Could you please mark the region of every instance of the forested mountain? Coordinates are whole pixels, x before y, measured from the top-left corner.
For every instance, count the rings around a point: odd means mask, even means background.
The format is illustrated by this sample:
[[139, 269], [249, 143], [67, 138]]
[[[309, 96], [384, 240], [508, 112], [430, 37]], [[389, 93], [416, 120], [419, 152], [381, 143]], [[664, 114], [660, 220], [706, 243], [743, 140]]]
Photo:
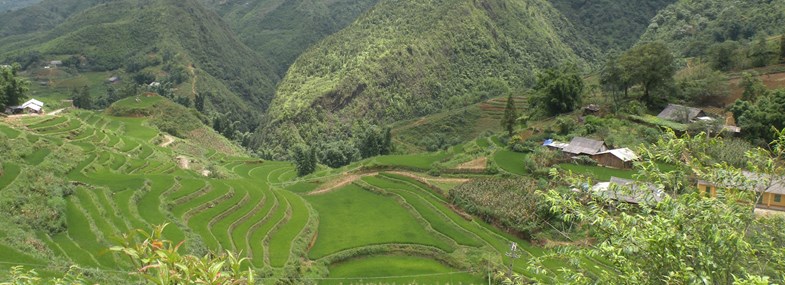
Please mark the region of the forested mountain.
[[702, 0], [681, 0], [661, 11], [652, 19], [647, 31], [641, 36], [641, 41], [661, 41], [667, 43], [673, 51], [680, 55], [694, 56], [706, 54], [713, 44], [729, 41], [748, 41], [759, 35], [768, 36], [782, 33], [785, 29], [785, 1], [780, 0], [764, 1], [724, 1]]
[[37, 3], [41, 1], [42, 0], [0, 0], [0, 12], [10, 11], [20, 9]]
[[141, 73], [151, 78], [141, 81], [167, 81], [176, 85], [181, 84], [182, 94], [192, 98], [199, 93], [205, 95], [215, 110], [228, 114], [230, 120], [242, 122], [241, 127], [253, 126], [261, 111], [266, 109], [271, 98], [277, 78], [272, 66], [238, 40], [217, 14], [205, 8], [194, 0], [181, 1], [177, 0], [122, 0], [93, 6], [70, 17], [64, 22], [51, 30], [25, 35], [25, 40], [3, 40], [0, 44], [0, 58], [5, 58], [10, 62], [33, 53], [42, 58], [67, 58], [66, 62], [78, 62], [77, 67], [81, 69], [110, 71], [122, 68], [129, 73]]
[[598, 51], [582, 38], [569, 21], [546, 1], [477, 0], [473, 1], [400, 1], [389, 0], [380, 2], [370, 11], [348, 27], [312, 47], [297, 60], [279, 85], [268, 115], [268, 124], [257, 135], [259, 145], [277, 145], [328, 137], [335, 141], [345, 138], [351, 125], [363, 120], [382, 124], [432, 113], [445, 108], [462, 106], [493, 96], [503, 95], [508, 89], [519, 90], [532, 84], [538, 69], [568, 64], [584, 67], [597, 56]]
[[202, 0], [207, 6], [216, 10], [237, 34], [239, 39], [252, 49], [256, 51], [275, 66], [277, 72], [282, 75], [301, 53], [316, 42], [348, 25], [380, 0], [319, 0], [315, 1], [295, 0], [291, 1], [277, 0], [234, 1]]
[[8, 1], [8, 5], [16, 6], [15, 2], [25, 2], [24, 8], [13, 11], [8, 11], [8, 9], [0, 9], [0, 37], [12, 35], [19, 35], [51, 29], [64, 21], [73, 14], [82, 11], [99, 3], [111, 2], [115, 0], [46, 0], [42, 1]]
[[577, 30], [590, 42], [603, 50], [614, 49], [621, 51], [628, 48], [637, 41], [649, 25], [651, 18], [655, 16], [659, 10], [676, 1], [677, 0], [655, 0], [643, 1], [609, 0], [592, 1], [580, 0], [552, 0], [551, 4], [573, 22]]

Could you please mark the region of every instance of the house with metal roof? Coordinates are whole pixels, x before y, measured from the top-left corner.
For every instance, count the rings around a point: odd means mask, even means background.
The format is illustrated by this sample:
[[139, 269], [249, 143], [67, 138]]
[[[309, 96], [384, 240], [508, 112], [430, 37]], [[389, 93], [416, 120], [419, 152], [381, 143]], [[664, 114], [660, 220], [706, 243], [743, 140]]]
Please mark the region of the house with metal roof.
[[635, 152], [628, 148], [619, 148], [601, 152], [590, 157], [598, 163], [598, 164], [603, 166], [616, 168], [623, 169], [629, 169], [633, 167], [633, 162], [639, 159], [638, 155]]
[[698, 117], [707, 117], [707, 115], [702, 109], [690, 107], [685, 106], [676, 104], [668, 104], [668, 106], [661, 112], [656, 116], [661, 119], [683, 123], [687, 123], [695, 121]]
[[653, 204], [662, 201], [666, 195], [663, 189], [655, 186], [654, 184], [648, 183], [637, 182], [633, 180], [624, 179], [616, 177], [611, 177], [610, 181], [597, 183], [589, 189], [590, 193], [594, 196], [626, 203], [637, 204]]
[[576, 155], [594, 155], [608, 150], [608, 148], [603, 141], [594, 140], [582, 137], [576, 137], [571, 140], [569, 144], [562, 149], [565, 153]]

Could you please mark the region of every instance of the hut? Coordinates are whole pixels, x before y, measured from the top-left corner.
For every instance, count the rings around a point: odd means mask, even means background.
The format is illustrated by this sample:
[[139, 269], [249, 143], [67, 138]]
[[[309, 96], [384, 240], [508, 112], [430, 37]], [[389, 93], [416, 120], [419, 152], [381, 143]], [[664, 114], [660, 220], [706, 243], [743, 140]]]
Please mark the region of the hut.
[[676, 104], [668, 104], [668, 106], [661, 112], [656, 116], [661, 119], [683, 123], [687, 123], [695, 121], [698, 117], [707, 117], [707, 115], [702, 109], [690, 107], [685, 106]]
[[604, 142], [605, 141], [600, 141], [586, 138], [582, 137], [574, 137], [567, 146], [563, 148], [563, 152], [574, 155], [587, 155], [591, 156], [607, 150], [608, 149]]
[[616, 201], [634, 204], [642, 204], [640, 203], [651, 204], [662, 201], [666, 195], [663, 189], [659, 188], [652, 184], [648, 183], [643, 184], [635, 181], [616, 177], [611, 177], [610, 182], [600, 182], [590, 188], [590, 193], [594, 196]]
[[623, 169], [629, 169], [633, 167], [633, 162], [639, 158], [636, 153], [628, 148], [621, 148], [619, 149], [615, 149], [602, 152], [591, 156], [592, 159], [596, 161], [600, 165], [608, 167]]
[[741, 172], [748, 182], [731, 179], [724, 181], [715, 182], [703, 180], [698, 180], [697, 186], [699, 192], [703, 193], [708, 196], [717, 196], [718, 189], [729, 189], [738, 190], [755, 191], [762, 194], [761, 198], [758, 202], [758, 207], [773, 208], [779, 210], [785, 210], [785, 183], [785, 177], [772, 177], [769, 175], [745, 171]]

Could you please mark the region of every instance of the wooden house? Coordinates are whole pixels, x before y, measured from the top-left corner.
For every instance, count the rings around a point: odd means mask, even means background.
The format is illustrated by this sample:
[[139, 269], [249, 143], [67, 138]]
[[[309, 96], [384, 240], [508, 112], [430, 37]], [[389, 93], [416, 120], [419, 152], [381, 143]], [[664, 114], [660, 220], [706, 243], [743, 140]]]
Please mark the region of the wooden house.
[[591, 156], [592, 159], [596, 161], [600, 165], [608, 167], [623, 169], [631, 169], [633, 166], [633, 162], [639, 158], [635, 152], [627, 148], [621, 148], [619, 149], [615, 149], [602, 152]]
[[661, 112], [657, 116], [658, 118], [666, 120], [673, 121], [681, 123], [687, 123], [695, 121], [698, 117], [706, 117], [707, 115], [702, 109], [690, 107], [674, 104], [668, 104], [668, 106]]
[[785, 209], [785, 177], [771, 177], [767, 175], [749, 172], [742, 172], [748, 183], [746, 184], [742, 181], [730, 181], [712, 182], [704, 180], [699, 180], [697, 186], [700, 192], [713, 197], [717, 196], [717, 191], [723, 189], [729, 189], [755, 191], [762, 194], [761, 198], [758, 202], [758, 207]]
[[604, 141], [600, 141], [586, 138], [582, 137], [576, 137], [571, 140], [569, 144], [562, 149], [565, 153], [573, 155], [595, 155], [601, 152], [607, 151], [608, 147], [605, 145]]

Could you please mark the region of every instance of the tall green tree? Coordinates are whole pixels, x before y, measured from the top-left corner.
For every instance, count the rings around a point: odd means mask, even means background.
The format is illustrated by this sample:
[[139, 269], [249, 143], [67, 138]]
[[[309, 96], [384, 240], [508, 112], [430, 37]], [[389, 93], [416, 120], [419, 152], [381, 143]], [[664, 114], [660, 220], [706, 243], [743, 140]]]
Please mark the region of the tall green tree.
[[516, 109], [514, 99], [512, 95], [508, 95], [503, 117], [501, 123], [502, 127], [508, 132], [508, 136], [512, 137], [514, 133], [516, 122], [518, 118], [517, 110]]
[[766, 87], [758, 76], [758, 74], [754, 72], [746, 72], [742, 73], [741, 87], [743, 88], [742, 100], [751, 101], [756, 101], [758, 97], [765, 95], [768, 91]]
[[84, 86], [80, 88], [76, 88], [72, 90], [71, 100], [72, 100], [75, 107], [83, 109], [89, 109], [93, 108], [93, 102], [89, 90], [88, 86]]
[[536, 87], [537, 95], [535, 102], [542, 105], [552, 115], [573, 111], [579, 106], [584, 87], [584, 83], [577, 70], [573, 67], [564, 67], [560, 69], [549, 69], [539, 74]]
[[784, 33], [781, 37], [780, 35], [780, 48], [779, 59], [781, 63], [785, 63], [785, 35]]
[[628, 92], [630, 85], [630, 79], [627, 73], [621, 68], [619, 61], [619, 56], [615, 54], [609, 54], [600, 74], [600, 83], [601, 87], [605, 93], [609, 94], [612, 101], [613, 110], [618, 111], [623, 100], [628, 98]]
[[654, 105], [655, 99], [652, 94], [655, 89], [664, 87], [673, 81], [673, 77], [676, 71], [676, 67], [674, 63], [674, 58], [669, 49], [664, 43], [658, 42], [653, 42], [644, 44], [634, 47], [623, 54], [620, 59], [620, 64], [625, 73], [629, 76], [632, 84], [639, 84], [643, 89], [643, 95], [642, 100], [650, 106]]
[[760, 67], [767, 66], [771, 61], [774, 53], [769, 47], [765, 36], [760, 35], [755, 42], [755, 44], [751, 47], [750, 52], [750, 57], [752, 61], [752, 65], [755, 67]]
[[10, 106], [15, 106], [21, 104], [21, 101], [26, 98], [25, 94], [29, 89], [29, 82], [26, 80], [18, 76], [18, 72], [21, 68], [20, 64], [15, 63], [8, 67], [4, 67], [0, 68], [0, 103], [3, 107]]
[[316, 169], [317, 161], [316, 152], [314, 148], [307, 146], [303, 144], [296, 144], [291, 150], [290, 155], [291, 159], [295, 166], [298, 176], [304, 176], [313, 173]]

